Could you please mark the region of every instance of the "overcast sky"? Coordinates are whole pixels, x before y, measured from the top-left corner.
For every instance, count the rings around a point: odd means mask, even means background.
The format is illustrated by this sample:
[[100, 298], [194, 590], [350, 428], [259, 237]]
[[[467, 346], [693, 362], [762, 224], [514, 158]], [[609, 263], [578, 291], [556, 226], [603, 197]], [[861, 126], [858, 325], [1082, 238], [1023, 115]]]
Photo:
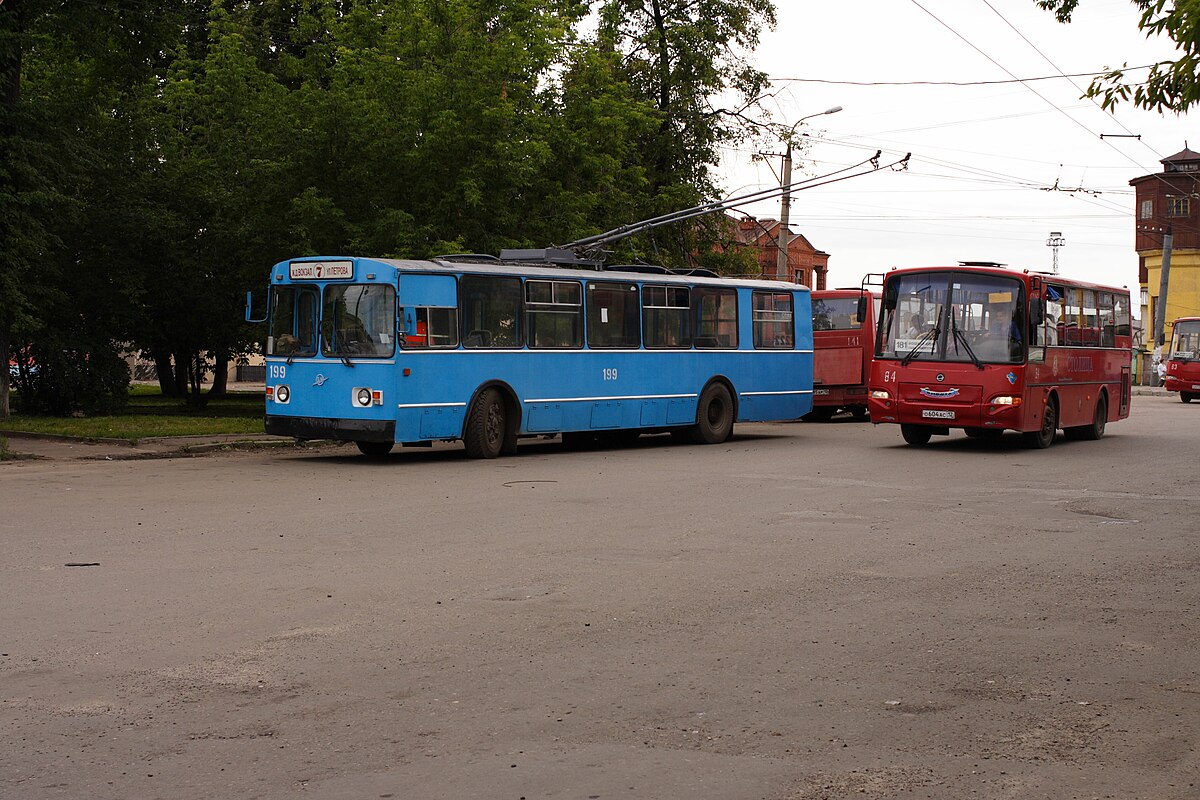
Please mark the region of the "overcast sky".
[[[1064, 26], [1029, 0], [860, 0], [852, 3], [779, 2], [777, 30], [765, 33], [752, 61], [773, 78], [776, 95], [767, 102], [779, 121], [788, 123], [839, 104], [845, 110], [804, 123], [813, 140], [805, 161], [795, 165], [813, 176], [849, 166], [882, 149], [884, 164], [912, 152], [908, 172], [885, 171], [793, 195], [792, 227], [830, 255], [830, 286], [857, 285], [864, 274], [899, 266], [953, 264], [960, 260], [998, 261], [1012, 267], [1050, 270], [1053, 250], [1045, 243], [1051, 231], [1061, 231], [1067, 243], [1058, 251], [1061, 274], [1128, 286], [1137, 294], [1137, 257], [1133, 247], [1133, 177], [1161, 171], [1160, 159], [1179, 152], [1189, 137], [1200, 151], [1200, 132], [1183, 116], [1154, 114], [1123, 105], [1111, 116], [1081, 96], [1087, 77], [971, 86], [863, 86], [837, 82], [1000, 81], [1099, 71], [1124, 64], [1138, 66], [1174, 57], [1171, 41], [1147, 38], [1137, 28], [1138, 14], [1129, 0], [1083, 0], [1073, 22]], [[755, 164], [750, 146], [725, 151], [720, 178], [730, 196], [778, 183], [779, 157]], [[758, 216], [779, 218], [778, 199], [744, 209]], [[1141, 139], [1099, 136], [1141, 134]]]

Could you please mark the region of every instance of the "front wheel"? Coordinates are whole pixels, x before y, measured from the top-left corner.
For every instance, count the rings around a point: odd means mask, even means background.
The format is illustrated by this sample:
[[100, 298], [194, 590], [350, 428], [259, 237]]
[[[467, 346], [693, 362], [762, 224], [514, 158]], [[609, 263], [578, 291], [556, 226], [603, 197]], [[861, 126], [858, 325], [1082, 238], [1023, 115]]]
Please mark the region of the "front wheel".
[[1186, 392], [1180, 392], [1182, 403], [1189, 403], [1193, 400], [1196, 395]]
[[919, 446], [927, 444], [930, 440], [932, 436], [932, 432], [928, 427], [924, 426], [909, 424], [901, 424], [901, 431], [904, 441], [910, 445]]
[[689, 430], [689, 438], [697, 443], [714, 444], [726, 441], [731, 435], [734, 422], [734, 413], [732, 397], [724, 384], [712, 383], [704, 390], [699, 400], [696, 425]]
[[1035, 449], [1046, 449], [1053, 443], [1057, 429], [1057, 411], [1053, 401], [1048, 399], [1045, 404], [1042, 416], [1042, 423], [1038, 431], [1023, 433], [1023, 439], [1026, 446]]
[[392, 450], [394, 446], [393, 442], [370, 441], [356, 441], [356, 446], [363, 455], [370, 457], [382, 457], [388, 455]]
[[498, 390], [489, 388], [483, 391], [472, 406], [468, 416], [464, 438], [464, 444], [468, 457], [491, 459], [498, 457], [504, 449], [507, 436], [507, 417], [504, 402]]

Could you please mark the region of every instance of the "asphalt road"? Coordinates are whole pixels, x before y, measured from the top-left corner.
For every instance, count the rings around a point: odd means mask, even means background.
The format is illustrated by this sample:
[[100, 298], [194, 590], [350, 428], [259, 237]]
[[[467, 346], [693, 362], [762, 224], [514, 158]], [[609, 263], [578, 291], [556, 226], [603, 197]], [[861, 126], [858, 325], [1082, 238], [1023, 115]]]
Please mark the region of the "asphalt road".
[[1195, 798], [1200, 796], [1200, 493], [1194, 473], [1200, 442], [1200, 406], [1165, 397], [1136, 397], [1132, 415], [1097, 442], [1058, 442], [1047, 451], [1022, 450], [1015, 435], [994, 446], [953, 435], [917, 449], [903, 445], [897, 427], [860, 423], [741, 425], [725, 446], [681, 446], [650, 438], [623, 449], [568, 453], [550, 441], [523, 443], [518, 458], [468, 462], [459, 447], [401, 451], [374, 463], [345, 448], [219, 453], [199, 458], [122, 461], [21, 461], [0, 463], [0, 798], [293, 798], [806, 800], [810, 798]]

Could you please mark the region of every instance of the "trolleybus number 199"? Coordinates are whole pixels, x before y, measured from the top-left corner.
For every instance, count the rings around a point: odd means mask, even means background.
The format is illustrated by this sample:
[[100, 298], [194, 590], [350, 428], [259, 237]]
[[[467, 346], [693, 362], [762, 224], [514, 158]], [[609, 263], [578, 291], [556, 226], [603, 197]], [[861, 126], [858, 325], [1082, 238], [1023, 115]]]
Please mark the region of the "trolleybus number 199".
[[272, 379], [282, 379], [286, 377], [286, 365], [272, 364], [269, 367], [269, 374]]
[[616, 381], [618, 378], [618, 372], [617, 368], [603, 368], [603, 381]]

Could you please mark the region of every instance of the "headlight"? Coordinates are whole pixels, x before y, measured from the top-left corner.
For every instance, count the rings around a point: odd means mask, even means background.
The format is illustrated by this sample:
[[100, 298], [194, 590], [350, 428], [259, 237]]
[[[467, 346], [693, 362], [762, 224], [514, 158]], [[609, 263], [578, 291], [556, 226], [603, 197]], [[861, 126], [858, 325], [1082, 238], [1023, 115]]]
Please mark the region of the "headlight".
[[363, 407], [369, 407], [372, 402], [372, 394], [369, 388], [362, 387], [355, 389], [355, 401], [358, 406]]
[[999, 396], [992, 399], [992, 404], [996, 405], [1013, 406], [1021, 405], [1021, 398], [1016, 396]]
[[890, 400], [890, 393], [885, 390], [872, 390], [870, 394], [871, 398], [877, 400]]
[[286, 385], [280, 385], [275, 388], [275, 398], [276, 402], [284, 404], [288, 403], [290, 399], [290, 388]]

